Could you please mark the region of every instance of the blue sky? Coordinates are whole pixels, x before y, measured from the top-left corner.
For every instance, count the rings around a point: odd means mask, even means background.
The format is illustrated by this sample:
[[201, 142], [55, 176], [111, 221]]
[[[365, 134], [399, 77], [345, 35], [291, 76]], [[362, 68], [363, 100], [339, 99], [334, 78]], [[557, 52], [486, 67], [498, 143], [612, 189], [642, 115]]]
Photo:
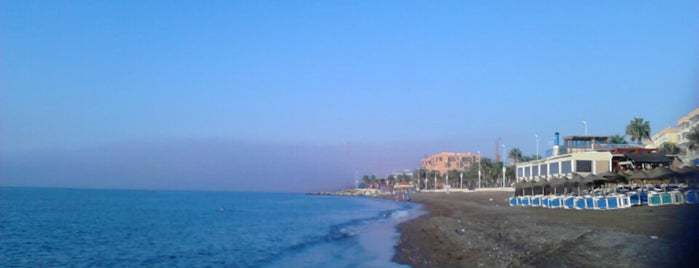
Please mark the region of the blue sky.
[[[499, 136], [508, 148], [519, 147], [526, 155], [535, 153], [535, 133], [541, 136], [541, 152], [557, 130], [564, 136], [583, 133], [582, 119], [587, 121], [589, 134], [623, 134], [625, 125], [635, 116], [650, 121], [653, 132], [671, 125], [699, 104], [699, 4], [695, 1], [533, 1], [528, 3], [504, 1], [122, 1], [3, 1], [0, 10], [0, 154], [6, 159], [3, 178], [15, 184], [43, 185], [56, 170], [36, 171], [51, 155], [75, 155], [95, 159], [77, 152], [102, 151], [98, 158], [131, 157], [136, 153], [114, 153], [139, 144], [150, 144], [155, 151], [196, 143], [196, 153], [223, 147], [236, 152], [239, 144], [276, 148], [302, 146], [305, 153], [289, 163], [318, 161], [311, 152], [320, 150], [358, 156], [337, 160], [331, 173], [299, 175], [299, 180], [324, 177], [360, 173], [380, 173], [417, 166], [422, 155], [444, 151], [479, 151], [493, 157], [494, 142]], [[168, 161], [154, 167], [142, 166], [120, 175], [153, 181], [145, 188], [163, 188]], [[197, 185], [196, 180], [178, 184], [182, 188], [219, 188], [216, 179], [209, 185]], [[237, 187], [226, 183], [225, 190], [277, 190], [275, 187]], [[66, 177], [110, 177], [115, 172], [97, 172]], [[81, 182], [68, 179], [55, 185], [82, 186]], [[127, 183], [123, 185], [93, 185], [97, 187], [141, 187]], [[91, 163], [77, 160], [61, 170]], [[22, 158], [27, 167], [13, 166]], [[220, 174], [229, 174], [222, 163]], [[249, 161], [265, 161], [263, 155]]]

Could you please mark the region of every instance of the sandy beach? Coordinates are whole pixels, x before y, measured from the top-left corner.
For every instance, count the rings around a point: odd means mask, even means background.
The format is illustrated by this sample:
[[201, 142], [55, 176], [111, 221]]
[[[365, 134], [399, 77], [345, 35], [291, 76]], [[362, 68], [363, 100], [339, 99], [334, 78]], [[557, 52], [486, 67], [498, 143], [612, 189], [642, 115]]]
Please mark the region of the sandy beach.
[[421, 204], [428, 213], [416, 219], [398, 225], [401, 236], [396, 248], [395, 261], [415, 267], [667, 267], [671, 265], [696, 266], [695, 255], [699, 250], [699, 205], [677, 205], [658, 207], [646, 206], [607, 211], [551, 209], [527, 207], [509, 207], [507, 201], [513, 192], [475, 192], [465, 193], [454, 192], [450, 193], [418, 193], [413, 196], [413, 201]]

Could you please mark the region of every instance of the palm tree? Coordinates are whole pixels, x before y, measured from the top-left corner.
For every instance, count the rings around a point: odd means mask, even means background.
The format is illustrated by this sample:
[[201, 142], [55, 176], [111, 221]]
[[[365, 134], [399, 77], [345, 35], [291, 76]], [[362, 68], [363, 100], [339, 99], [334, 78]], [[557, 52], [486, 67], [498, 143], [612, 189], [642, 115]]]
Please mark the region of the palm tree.
[[609, 143], [612, 144], [625, 144], [629, 143], [625, 140], [625, 137], [619, 134], [615, 134], [609, 138]]
[[517, 162], [521, 162], [523, 159], [522, 153], [520, 149], [515, 147], [510, 150], [509, 155], [508, 153], [509, 158], [513, 160], [516, 165]]
[[666, 154], [678, 154], [682, 153], [682, 149], [679, 147], [678, 147], [676, 143], [670, 142], [667, 142], [663, 143], [660, 149], [660, 152]]
[[363, 182], [365, 186], [365, 188], [369, 188], [370, 187], [371, 181], [368, 175], [364, 175], [362, 179]]
[[650, 132], [651, 130], [649, 121], [645, 121], [641, 118], [635, 118], [630, 121], [629, 125], [627, 125], [626, 130], [626, 134], [630, 136], [631, 141], [636, 141], [638, 145], [642, 144], [642, 140], [645, 138], [650, 139]]
[[694, 126], [689, 132], [686, 136], [685, 136], [688, 141], [684, 143], [688, 150], [695, 150], [699, 148], [699, 126]]

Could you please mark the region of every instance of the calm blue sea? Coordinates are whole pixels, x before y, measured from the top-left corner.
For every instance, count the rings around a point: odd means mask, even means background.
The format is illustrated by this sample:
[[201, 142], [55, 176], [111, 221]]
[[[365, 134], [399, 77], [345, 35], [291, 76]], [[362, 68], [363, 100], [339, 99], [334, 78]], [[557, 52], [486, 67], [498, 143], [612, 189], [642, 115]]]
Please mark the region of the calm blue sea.
[[395, 229], [396, 224], [416, 216], [419, 210], [412, 204], [366, 198], [319, 196], [307, 196], [302, 194], [109, 190], [26, 188], [0, 188], [0, 267], [54, 267], [58, 266], [121, 267], [147, 266], [155, 267], [399, 267], [390, 261], [398, 235]]

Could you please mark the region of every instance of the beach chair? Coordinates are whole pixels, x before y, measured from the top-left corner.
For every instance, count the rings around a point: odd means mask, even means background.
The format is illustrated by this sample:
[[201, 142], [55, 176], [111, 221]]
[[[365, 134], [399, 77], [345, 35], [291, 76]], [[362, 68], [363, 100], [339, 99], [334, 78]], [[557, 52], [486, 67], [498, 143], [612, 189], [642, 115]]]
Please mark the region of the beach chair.
[[541, 206], [546, 208], [550, 208], [550, 201], [549, 196], [542, 196], [541, 201]]
[[619, 194], [617, 195], [619, 202], [619, 208], [628, 208], [632, 206], [632, 205], [629, 195]]
[[631, 191], [627, 193], [630, 203], [631, 206], [638, 206], [642, 205], [640, 193], [633, 191]]
[[586, 202], [585, 198], [581, 197], [575, 197], [574, 200], [574, 208], [577, 209], [586, 209]]
[[522, 196], [521, 199], [521, 205], [524, 206], [530, 206], [531, 204], [531, 197], [529, 196]]
[[606, 197], [602, 196], [594, 196], [592, 198], [594, 206], [593, 209], [600, 210], [606, 210], [607, 208], [607, 201]]
[[560, 196], [551, 196], [550, 199], [550, 208], [561, 208], [562, 206], [562, 197]]
[[676, 190], [669, 192], [672, 200], [672, 204], [678, 205], [683, 204], [685, 203], [684, 196], [680, 191]]
[[689, 190], [684, 193], [685, 201], [686, 203], [691, 204], [697, 204], [698, 200], [698, 196], [699, 197], [696, 190]]
[[562, 198], [562, 207], [565, 209], [571, 209], [575, 208], [575, 198], [572, 196], [566, 196]]
[[661, 194], [653, 191], [649, 192], [648, 193], [648, 205], [651, 206], [661, 206], [662, 204], [662, 198]]
[[536, 195], [531, 198], [531, 206], [535, 207], [539, 207], [541, 206], [541, 202], [542, 196], [540, 195]]
[[619, 209], [620, 207], [620, 200], [619, 196], [615, 195], [609, 195], [611, 196], [606, 196], [605, 198], [607, 202], [606, 206], [608, 210], [609, 209]]
[[587, 195], [584, 197], [585, 203], [585, 208], [588, 209], [596, 209], [596, 205], [592, 196]]
[[515, 196], [511, 197], [510, 197], [509, 201], [509, 205], [512, 206], [517, 206], [517, 197], [513, 197]]

